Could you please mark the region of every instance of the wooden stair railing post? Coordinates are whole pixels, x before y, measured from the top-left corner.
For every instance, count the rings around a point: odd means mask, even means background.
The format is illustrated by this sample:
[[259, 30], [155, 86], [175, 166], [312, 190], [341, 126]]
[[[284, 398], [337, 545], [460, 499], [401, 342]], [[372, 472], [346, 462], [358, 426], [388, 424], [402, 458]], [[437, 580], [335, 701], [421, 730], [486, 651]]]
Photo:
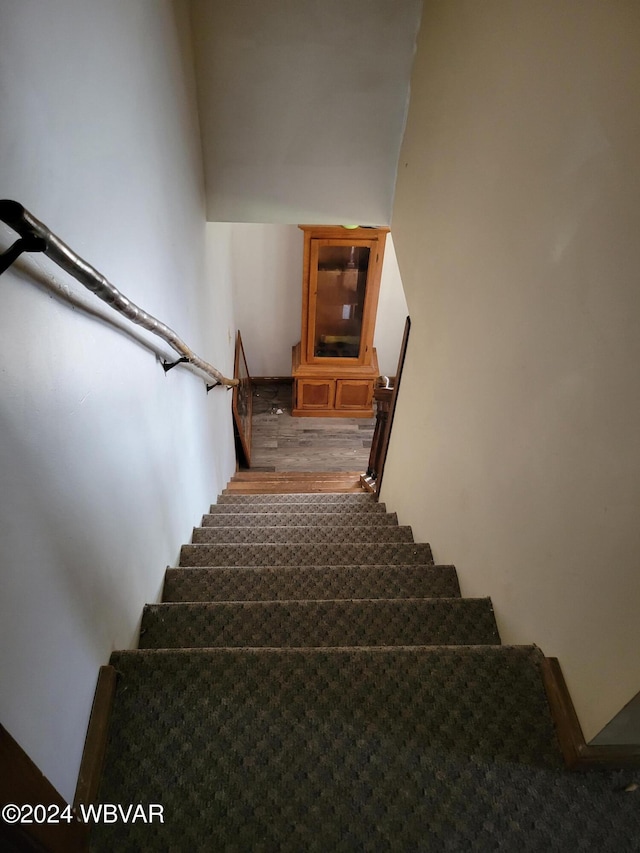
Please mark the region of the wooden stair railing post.
[[382, 441], [388, 416], [393, 390], [392, 388], [377, 388], [374, 392], [374, 400], [377, 405], [376, 422], [366, 476], [375, 481], [380, 469], [380, 465], [383, 446]]
[[[408, 343], [411, 324], [409, 316], [406, 320], [397, 369], [393, 388], [382, 388], [375, 390], [374, 399], [378, 400], [378, 409], [380, 417], [376, 424], [376, 433], [373, 439], [368, 472], [361, 476], [361, 485], [368, 491], [378, 496], [380, 492], [386, 458], [401, 379]], [[388, 403], [386, 396], [383, 392], [389, 392]]]

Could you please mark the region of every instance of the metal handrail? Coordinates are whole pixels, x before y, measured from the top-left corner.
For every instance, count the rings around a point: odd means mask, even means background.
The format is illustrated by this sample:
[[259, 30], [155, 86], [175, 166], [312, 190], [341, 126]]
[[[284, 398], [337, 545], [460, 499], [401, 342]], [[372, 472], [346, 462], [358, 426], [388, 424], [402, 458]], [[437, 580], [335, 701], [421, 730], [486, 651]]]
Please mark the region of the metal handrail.
[[0, 274], [13, 263], [22, 252], [42, 252], [54, 262], [102, 300], [129, 320], [161, 338], [181, 356], [179, 360], [170, 365], [164, 365], [166, 371], [180, 362], [188, 362], [213, 379], [216, 385], [231, 387], [238, 385], [238, 379], [228, 379], [214, 367], [194, 353], [172, 329], [142, 309], [130, 300], [100, 273], [68, 246], [47, 227], [16, 201], [0, 199], [0, 220], [10, 227], [20, 235], [20, 239], [0, 256]]

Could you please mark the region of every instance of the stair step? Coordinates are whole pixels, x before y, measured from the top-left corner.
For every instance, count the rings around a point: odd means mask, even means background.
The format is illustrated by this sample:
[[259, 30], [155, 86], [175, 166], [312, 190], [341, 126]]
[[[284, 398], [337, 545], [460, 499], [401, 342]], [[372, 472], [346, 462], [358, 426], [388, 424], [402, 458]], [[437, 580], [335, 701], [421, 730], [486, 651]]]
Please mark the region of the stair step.
[[359, 476], [357, 481], [353, 481], [349, 486], [344, 485], [335, 481], [321, 483], [308, 484], [305, 488], [302, 484], [289, 485], [277, 482], [258, 484], [249, 484], [245, 483], [231, 484], [223, 490], [223, 495], [254, 495], [279, 493], [280, 494], [294, 494], [305, 493], [312, 494], [333, 493], [356, 494], [362, 491]]
[[[101, 802], [121, 803], [162, 802], [165, 822], [97, 823], [92, 832], [92, 850], [201, 850], [238, 850], [479, 850], [500, 849], [577, 849], [576, 830], [585, 851], [594, 826], [607, 826], [607, 839], [632, 803], [609, 785], [564, 773], [540, 674], [541, 652], [530, 647], [438, 648], [404, 649], [219, 650], [131, 651], [113, 653], [111, 660], [119, 675], [100, 795]], [[564, 823], [561, 817], [578, 786], [583, 819]]]
[[192, 544], [218, 543], [225, 544], [277, 543], [292, 544], [323, 544], [330, 540], [333, 544], [350, 543], [381, 543], [414, 542], [411, 527], [405, 526], [386, 526], [380, 527], [348, 525], [332, 525], [331, 527], [311, 526], [269, 527], [240, 527], [230, 526], [217, 528], [211, 527], [193, 528]]
[[140, 648], [277, 647], [329, 647], [415, 645], [466, 645], [499, 644], [500, 640], [490, 599], [397, 599], [306, 601], [165, 603], [145, 606], [142, 620]]
[[388, 564], [434, 565], [430, 545], [426, 543], [330, 544], [260, 544], [232, 545], [194, 544], [181, 546], [180, 566], [211, 567], [218, 566], [345, 565]]
[[242, 526], [257, 527], [317, 526], [332, 527], [336, 525], [355, 524], [359, 526], [378, 527], [398, 526], [397, 513], [345, 512], [317, 512], [309, 513], [290, 511], [285, 509], [281, 512], [268, 513], [246, 512], [207, 514], [203, 516], [201, 526], [206, 527]]
[[[610, 774], [584, 774], [578, 779], [564, 770], [541, 674], [542, 653], [534, 647], [501, 646], [490, 599], [462, 599], [454, 566], [434, 566], [429, 544], [387, 541], [408, 531], [364, 492], [316, 493], [333, 483], [328, 475], [239, 477], [194, 532], [194, 543], [182, 547], [180, 568], [166, 570], [163, 603], [144, 608], [139, 650], [111, 654], [118, 676], [99, 796], [101, 803], [162, 803], [164, 822], [96, 822], [91, 835], [92, 853], [132, 850], [342, 851], [361, 850], [515, 850], [632, 849], [640, 819], [633, 803]], [[241, 544], [212, 541], [232, 537]]]
[[456, 572], [453, 566], [324, 566], [320, 567], [251, 567], [167, 569], [162, 601], [175, 602], [262, 600], [267, 601], [279, 600], [381, 598], [459, 597], [460, 593]]
[[307, 509], [315, 515], [327, 513], [332, 514], [341, 513], [346, 517], [353, 517], [372, 514], [376, 516], [387, 514], [385, 504], [373, 502], [359, 502], [355, 505], [351, 505], [333, 501], [317, 502], [312, 505], [297, 504], [294, 502], [272, 503], [268, 501], [254, 501], [244, 504], [237, 502], [220, 503], [211, 505], [209, 513], [213, 515], [250, 514], [270, 514], [305, 513]]
[[297, 503], [301, 505], [335, 503], [343, 505], [357, 506], [375, 504], [373, 497], [369, 493], [361, 492], [355, 493], [338, 493], [334, 492], [320, 493], [299, 493], [272, 494], [222, 494], [218, 499], [218, 504], [234, 504], [238, 505], [258, 503], [283, 504]]

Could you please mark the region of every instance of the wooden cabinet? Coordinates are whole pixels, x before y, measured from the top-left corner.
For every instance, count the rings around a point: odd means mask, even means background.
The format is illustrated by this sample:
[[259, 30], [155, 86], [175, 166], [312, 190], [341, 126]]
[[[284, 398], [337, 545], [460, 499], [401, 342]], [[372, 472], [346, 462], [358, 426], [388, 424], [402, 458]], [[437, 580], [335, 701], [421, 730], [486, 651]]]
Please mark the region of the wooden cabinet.
[[293, 416], [369, 417], [373, 415], [373, 390], [379, 371], [373, 340], [385, 241], [389, 228], [345, 228], [341, 226], [315, 226], [301, 225], [304, 235], [302, 321], [301, 341], [293, 347], [292, 372], [294, 383]]

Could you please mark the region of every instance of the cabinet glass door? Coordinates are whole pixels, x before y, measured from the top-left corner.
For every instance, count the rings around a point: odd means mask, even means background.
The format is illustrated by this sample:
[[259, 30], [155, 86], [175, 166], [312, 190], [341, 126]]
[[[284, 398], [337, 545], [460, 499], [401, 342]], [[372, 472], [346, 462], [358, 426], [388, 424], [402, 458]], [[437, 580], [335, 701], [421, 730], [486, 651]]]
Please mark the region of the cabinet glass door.
[[371, 250], [370, 245], [328, 244], [323, 241], [317, 241], [317, 259], [314, 265], [316, 279], [312, 342], [313, 340], [313, 358], [359, 358], [360, 352], [364, 309]]

